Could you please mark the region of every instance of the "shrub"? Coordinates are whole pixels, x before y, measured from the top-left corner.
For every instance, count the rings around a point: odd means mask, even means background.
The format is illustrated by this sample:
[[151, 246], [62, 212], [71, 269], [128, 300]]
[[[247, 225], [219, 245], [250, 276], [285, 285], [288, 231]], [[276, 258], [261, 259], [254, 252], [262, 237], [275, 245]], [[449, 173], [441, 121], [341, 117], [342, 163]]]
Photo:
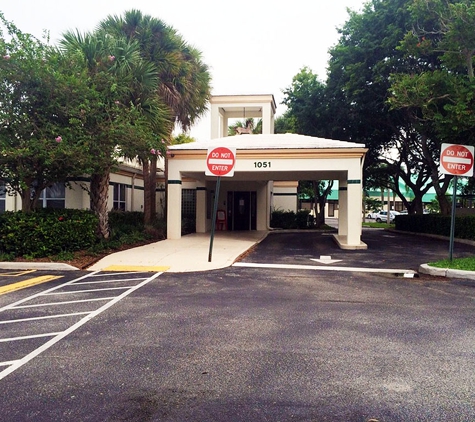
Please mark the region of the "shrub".
[[271, 226], [275, 228], [292, 229], [297, 227], [296, 220], [296, 214], [292, 211], [288, 211], [276, 210], [272, 212], [271, 221]]
[[0, 215], [0, 252], [6, 254], [13, 254], [17, 256], [29, 256], [33, 258], [54, 255], [64, 251], [75, 251], [87, 248], [94, 244], [96, 240], [95, 232], [98, 222], [97, 218], [91, 211], [67, 209], [40, 209], [30, 213], [16, 212], [6, 212]]
[[[451, 216], [445, 216], [438, 214], [426, 214], [424, 215], [412, 215], [396, 216], [395, 222], [397, 230], [439, 235], [444, 236], [450, 236]], [[463, 239], [475, 240], [475, 216], [460, 216], [455, 218], [455, 230], [454, 235], [456, 238]]]
[[301, 229], [305, 229], [309, 227], [309, 220], [310, 210], [301, 210], [297, 212], [295, 216], [295, 220], [297, 228]]

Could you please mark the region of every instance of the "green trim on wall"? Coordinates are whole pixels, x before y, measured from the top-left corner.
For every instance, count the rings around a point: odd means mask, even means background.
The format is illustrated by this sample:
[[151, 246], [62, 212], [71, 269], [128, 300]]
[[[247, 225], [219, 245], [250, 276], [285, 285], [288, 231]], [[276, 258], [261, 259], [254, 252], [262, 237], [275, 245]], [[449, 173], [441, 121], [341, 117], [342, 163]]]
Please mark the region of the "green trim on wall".
[[347, 184], [361, 184], [361, 180], [357, 179], [353, 180], [349, 180], [348, 179]]
[[347, 191], [348, 190], [347, 187], [339, 187], [339, 189], [337, 190], [342, 191]]
[[181, 185], [182, 183], [182, 181], [180, 180], [170, 180], [169, 179], [168, 184], [177, 184]]

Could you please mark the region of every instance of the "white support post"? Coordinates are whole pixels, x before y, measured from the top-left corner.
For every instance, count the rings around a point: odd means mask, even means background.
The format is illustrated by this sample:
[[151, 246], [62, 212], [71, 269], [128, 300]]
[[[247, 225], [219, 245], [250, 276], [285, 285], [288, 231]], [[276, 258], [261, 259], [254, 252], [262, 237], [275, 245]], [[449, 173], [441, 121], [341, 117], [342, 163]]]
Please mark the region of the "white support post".
[[167, 221], [167, 239], [181, 239], [181, 222], [182, 194], [182, 184], [181, 180], [168, 180], [168, 188]]
[[206, 199], [207, 191], [205, 186], [198, 185], [196, 189], [196, 233], [206, 233], [206, 203], [207, 205]]
[[348, 197], [347, 192], [348, 186], [346, 180], [339, 180], [339, 191], [338, 195], [339, 202], [338, 225], [338, 236], [343, 238], [347, 236], [348, 232]]

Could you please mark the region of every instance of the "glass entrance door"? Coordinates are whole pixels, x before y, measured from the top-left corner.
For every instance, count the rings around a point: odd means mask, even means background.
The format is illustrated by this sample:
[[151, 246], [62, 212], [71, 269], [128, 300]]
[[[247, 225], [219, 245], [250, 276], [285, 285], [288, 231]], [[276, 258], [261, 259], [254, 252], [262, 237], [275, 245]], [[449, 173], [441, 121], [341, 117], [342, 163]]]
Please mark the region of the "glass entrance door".
[[228, 192], [228, 230], [256, 230], [257, 212], [257, 196], [256, 192], [246, 191], [236, 191], [232, 192]]

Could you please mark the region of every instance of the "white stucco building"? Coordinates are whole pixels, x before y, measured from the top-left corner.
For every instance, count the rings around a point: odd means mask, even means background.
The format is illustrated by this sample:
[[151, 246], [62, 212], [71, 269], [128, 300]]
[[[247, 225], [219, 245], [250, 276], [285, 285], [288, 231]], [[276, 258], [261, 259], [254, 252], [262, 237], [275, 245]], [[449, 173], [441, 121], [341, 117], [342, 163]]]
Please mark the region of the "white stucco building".
[[[294, 191], [296, 199], [296, 180], [337, 180], [339, 188], [339, 229], [335, 239], [342, 249], [363, 249], [367, 246], [361, 241], [362, 199], [362, 167], [367, 148], [362, 144], [291, 134], [273, 134], [274, 127], [275, 102], [272, 95], [216, 96], [211, 98], [211, 140], [170, 146], [168, 164], [168, 198], [167, 235], [169, 239], [181, 238], [182, 189], [196, 189], [196, 232], [205, 232], [211, 229], [212, 206], [216, 187], [217, 177], [205, 175], [208, 148], [225, 147], [236, 149], [236, 160], [233, 177], [222, 177], [217, 207], [226, 220], [225, 230], [269, 230], [271, 212], [280, 196], [291, 198]], [[262, 117], [263, 134], [258, 135], [246, 134], [227, 137], [229, 118]]]

